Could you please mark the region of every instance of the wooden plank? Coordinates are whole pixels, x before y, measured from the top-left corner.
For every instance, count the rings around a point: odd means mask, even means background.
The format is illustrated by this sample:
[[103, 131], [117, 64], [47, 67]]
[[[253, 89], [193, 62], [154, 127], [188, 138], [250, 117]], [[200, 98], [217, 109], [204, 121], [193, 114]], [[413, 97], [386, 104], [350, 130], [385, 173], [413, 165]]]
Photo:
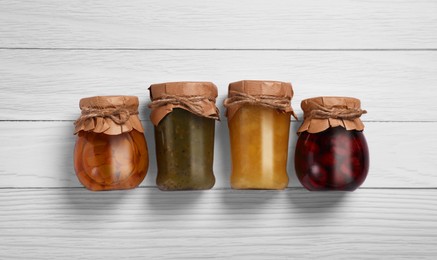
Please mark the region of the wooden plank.
[[83, 48], [264, 48], [272, 49], [313, 48], [437, 48], [437, 24], [435, 18], [437, 3], [431, 0], [348, 1], [344, 0], [325, 1], [321, 0], [298, 1], [270, 0], [243, 0], [236, 3], [232, 0], [212, 1], [202, 1], [190, 0], [181, 2], [176, 0], [129, 1], [129, 5], [120, 0], [102, 1], [65, 1], [61, 2], [54, 0], [20, 1], [2, 0], [0, 6], [0, 47]]
[[81, 189], [39, 190], [0, 190], [0, 257], [6, 259], [68, 259], [75, 258], [98, 259], [116, 258], [187, 259], [199, 258], [276, 259], [302, 258], [369, 259], [394, 259], [407, 258], [434, 259], [437, 254], [437, 190], [362, 190], [352, 193], [312, 193], [301, 190], [273, 191], [233, 191], [225, 190], [202, 192], [161, 192], [155, 189], [144, 188], [132, 191], [93, 193]]
[[97, 95], [123, 94], [141, 96], [141, 115], [143, 120], [148, 120], [148, 110], [145, 105], [149, 101], [147, 88], [152, 83], [187, 80], [205, 80], [215, 82], [219, 89], [218, 103], [223, 115], [222, 102], [227, 94], [227, 83], [243, 79], [269, 79], [290, 81], [294, 84], [295, 97], [291, 103], [300, 114], [299, 102], [305, 98], [323, 95], [355, 96], [361, 99], [364, 107], [370, 112], [362, 118], [368, 121], [437, 121], [437, 92], [435, 91], [437, 59], [437, 52], [425, 52], [403, 51], [398, 52], [360, 51], [353, 52], [259, 51], [100, 51], [36, 50], [0, 50], [0, 95], [2, 99], [0, 106], [0, 120], [75, 120], [79, 114], [78, 102], [81, 97]]
[[[0, 122], [0, 159], [0, 187], [81, 187], [75, 176], [73, 166], [73, 150], [75, 138], [72, 134], [73, 128], [72, 122]], [[432, 134], [437, 127], [437, 123], [395, 123], [367, 122], [365, 131], [370, 151], [370, 169], [368, 178], [362, 187], [388, 187], [437, 188], [437, 175], [435, 174], [437, 153], [435, 147], [437, 147], [437, 136]], [[227, 125], [225, 121], [216, 125], [216, 138], [215, 147], [214, 170], [217, 180], [215, 188], [228, 188], [231, 168], [229, 140]], [[149, 149], [150, 165], [148, 175], [141, 186], [155, 186], [156, 170], [156, 162], [153, 132], [153, 127], [150, 122], [144, 122]], [[294, 153], [298, 123], [292, 123], [290, 138], [289, 158], [294, 158]], [[295, 175], [293, 159], [289, 159], [288, 172], [291, 179], [289, 187], [301, 187]]]

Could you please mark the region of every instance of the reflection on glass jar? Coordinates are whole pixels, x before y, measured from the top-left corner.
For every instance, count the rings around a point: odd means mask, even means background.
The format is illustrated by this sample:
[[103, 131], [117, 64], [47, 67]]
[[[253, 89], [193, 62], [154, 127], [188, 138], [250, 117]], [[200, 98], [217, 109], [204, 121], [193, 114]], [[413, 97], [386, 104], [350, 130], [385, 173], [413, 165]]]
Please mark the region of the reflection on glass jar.
[[152, 110], [151, 119], [155, 126], [155, 137], [158, 172], [156, 182], [159, 189], [168, 191], [175, 190], [201, 190], [213, 188], [215, 181], [213, 171], [214, 143], [215, 121], [218, 117], [218, 110], [215, 105], [215, 99], [217, 95], [217, 90], [214, 84], [207, 82], [174, 82], [170, 83], [155, 84], [150, 87], [152, 102], [150, 106]]
[[369, 169], [369, 154], [367, 144], [363, 132], [364, 126], [358, 117], [366, 111], [361, 110], [359, 100], [351, 98], [337, 97], [322, 97], [318, 98], [303, 100], [302, 105], [305, 115], [305, 120], [299, 131], [299, 136], [296, 147], [295, 158], [295, 168], [298, 177], [303, 186], [309, 190], [335, 190], [352, 191], [358, 188], [365, 180]]
[[229, 84], [229, 96], [225, 103], [227, 109], [228, 123], [230, 138], [232, 164], [231, 187], [235, 189], [285, 189], [288, 184], [287, 166], [290, 120], [292, 113], [290, 102], [293, 93], [291, 84], [282, 82], [268, 81], [241, 81]]
[[77, 139], [74, 152], [74, 164], [76, 173], [79, 180], [86, 188], [96, 191], [105, 190], [128, 189], [137, 187], [145, 177], [148, 169], [148, 155], [147, 144], [143, 133], [143, 129], [137, 115], [138, 101], [137, 97], [111, 96], [109, 97], [97, 97], [81, 99], [80, 106], [82, 110], [82, 115], [76, 122], [76, 129]]

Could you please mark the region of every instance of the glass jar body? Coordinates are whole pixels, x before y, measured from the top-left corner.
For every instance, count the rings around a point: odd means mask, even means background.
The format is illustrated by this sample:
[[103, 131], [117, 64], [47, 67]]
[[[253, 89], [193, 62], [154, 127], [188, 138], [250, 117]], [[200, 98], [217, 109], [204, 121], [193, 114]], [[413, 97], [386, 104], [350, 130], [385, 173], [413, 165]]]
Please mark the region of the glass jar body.
[[235, 189], [283, 189], [287, 187], [288, 183], [287, 167], [288, 147], [290, 124], [290, 113], [282, 113], [274, 109], [258, 105], [247, 104], [242, 106], [228, 122], [229, 126], [232, 164], [231, 183], [231, 187]]
[[114, 135], [109, 135], [101, 133], [88, 132], [82, 131], [78, 133], [74, 154], [74, 164], [77, 176], [79, 180], [87, 189], [95, 191], [126, 189], [131, 189], [137, 187], [143, 180], [146, 176], [149, 162], [147, 144], [143, 133], [133, 130], [131, 132]]
[[166, 115], [155, 128], [156, 157], [157, 157], [158, 174], [156, 182], [159, 189], [164, 190], [200, 190], [209, 189], [213, 187], [215, 183], [215, 178], [213, 172], [214, 142], [215, 120], [195, 115], [188, 111], [176, 107], [172, 112]]
[[312, 191], [327, 190], [331, 190], [352, 191], [358, 188], [364, 181], [367, 175], [369, 167], [369, 154], [366, 140], [362, 131], [348, 130], [342, 127], [334, 127], [318, 133], [312, 133], [304, 132], [300, 133], [296, 146], [295, 161], [295, 167], [297, 175], [300, 181], [305, 188]]

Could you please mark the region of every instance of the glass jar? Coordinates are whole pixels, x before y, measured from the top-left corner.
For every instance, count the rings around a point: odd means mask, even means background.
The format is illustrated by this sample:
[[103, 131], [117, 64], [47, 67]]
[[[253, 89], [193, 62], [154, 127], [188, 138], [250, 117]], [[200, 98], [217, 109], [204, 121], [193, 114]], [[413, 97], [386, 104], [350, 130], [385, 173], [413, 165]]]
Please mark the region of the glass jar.
[[369, 154], [367, 144], [363, 132], [364, 126], [359, 117], [367, 111], [360, 109], [360, 100], [354, 98], [342, 97], [320, 97], [303, 100], [301, 105], [304, 112], [305, 119], [298, 131], [299, 136], [296, 147], [295, 158], [295, 167], [297, 175], [300, 181], [305, 188], [312, 191], [327, 190], [331, 190], [352, 191], [358, 188], [365, 180], [369, 169]]
[[85, 98], [80, 100], [80, 107], [82, 111], [81, 117], [75, 122], [77, 138], [74, 153], [74, 164], [76, 173], [79, 180], [87, 189], [95, 191], [125, 189], [131, 189], [137, 187], [143, 180], [146, 176], [149, 162], [147, 144], [143, 133], [144, 131], [138, 116], [138, 98], [133, 96], [99, 96], [95, 97]]
[[229, 94], [224, 104], [227, 109], [228, 124], [230, 136], [231, 154], [232, 162], [231, 185], [232, 189], [285, 189], [288, 184], [287, 166], [290, 120], [291, 115], [295, 116], [290, 104], [293, 93], [291, 83], [272, 81], [257, 81], [245, 80], [229, 84]]
[[211, 82], [172, 82], [170, 83], [154, 84], [149, 89], [152, 102], [149, 106], [152, 110], [151, 119], [154, 125], [155, 133], [156, 155], [158, 171], [156, 182], [159, 189], [171, 191], [178, 190], [203, 190], [213, 188], [215, 181], [213, 170], [215, 120], [219, 118], [219, 114], [215, 102], [217, 95], [217, 87]]

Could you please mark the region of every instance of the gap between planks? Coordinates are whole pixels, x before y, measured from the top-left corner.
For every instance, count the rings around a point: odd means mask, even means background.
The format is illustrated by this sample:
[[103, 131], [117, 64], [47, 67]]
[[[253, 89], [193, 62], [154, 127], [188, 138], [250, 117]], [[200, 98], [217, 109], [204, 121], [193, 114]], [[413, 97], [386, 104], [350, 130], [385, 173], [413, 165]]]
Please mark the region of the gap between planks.
[[[368, 120], [362, 120], [363, 123], [437, 123], [437, 120], [431, 120], [427, 121], [419, 120], [415, 121], [411, 120]], [[21, 120], [1, 120], [0, 118], [0, 123], [5, 122], [71, 122], [75, 122], [75, 120], [25, 120], [27, 119]], [[304, 122], [301, 120], [297, 120], [299, 121], [289, 121], [292, 123], [300, 123]], [[146, 120], [139, 120], [142, 122], [152, 122], [148, 119]]]
[[315, 51], [332, 51], [337, 52], [348, 51], [352, 52], [369, 51], [392, 51], [396, 52], [398, 51], [402, 52], [407, 51], [437, 51], [437, 48], [95, 48], [55, 47], [51, 48], [35, 47], [0, 47], [0, 50], [52, 50], [69, 51], [67, 50], [76, 51], [141, 51], [306, 51], [310, 52]]
[[[263, 192], [267, 191], [274, 192], [282, 192], [289, 191], [293, 190], [306, 191], [306, 189], [302, 187], [289, 187], [283, 190], [265, 190], [261, 189], [257, 190], [252, 189], [244, 190], [233, 189], [228, 187], [221, 187], [217, 188], [213, 188], [209, 190], [188, 190], [166, 191], [161, 191], [165, 193], [178, 192], [197, 192], [220, 191], [226, 191], [243, 192], [248, 191]], [[71, 190], [87, 190], [83, 187], [0, 187], [0, 190]], [[437, 187], [361, 187], [356, 190], [437, 190]], [[141, 189], [145, 189], [158, 190], [157, 186], [139, 186], [130, 190]], [[344, 191], [318, 191], [322, 193], [341, 192], [347, 194], [352, 192]], [[93, 193], [98, 193], [115, 192], [121, 190], [113, 190], [111, 191], [105, 191], [97, 192], [89, 191]]]

